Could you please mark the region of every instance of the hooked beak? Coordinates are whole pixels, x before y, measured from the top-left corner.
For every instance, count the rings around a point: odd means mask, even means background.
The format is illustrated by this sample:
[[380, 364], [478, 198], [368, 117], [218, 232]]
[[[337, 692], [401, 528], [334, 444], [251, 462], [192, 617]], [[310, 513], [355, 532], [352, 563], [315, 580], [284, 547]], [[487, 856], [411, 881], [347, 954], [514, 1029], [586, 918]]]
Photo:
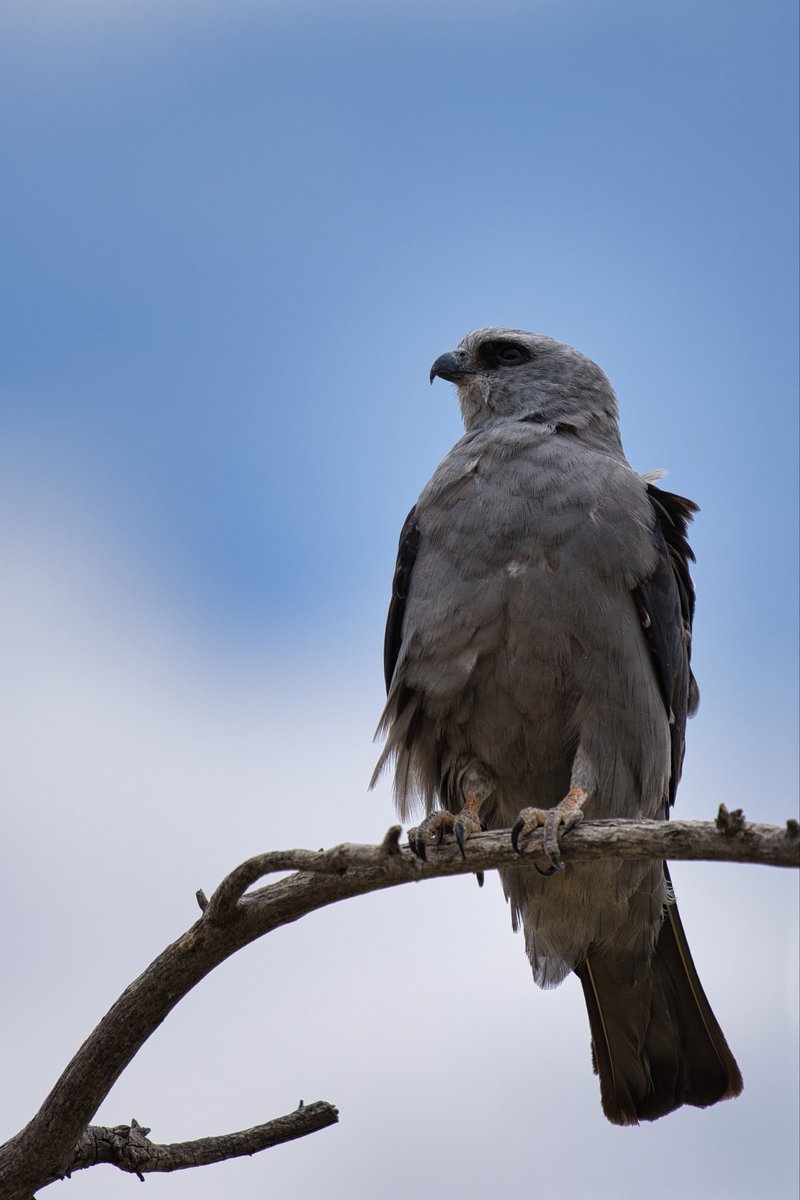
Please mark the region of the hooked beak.
[[451, 382], [457, 383], [467, 376], [474, 373], [473, 369], [470, 365], [466, 353], [462, 350], [455, 350], [441, 355], [434, 362], [430, 371], [430, 379], [431, 385], [437, 376]]

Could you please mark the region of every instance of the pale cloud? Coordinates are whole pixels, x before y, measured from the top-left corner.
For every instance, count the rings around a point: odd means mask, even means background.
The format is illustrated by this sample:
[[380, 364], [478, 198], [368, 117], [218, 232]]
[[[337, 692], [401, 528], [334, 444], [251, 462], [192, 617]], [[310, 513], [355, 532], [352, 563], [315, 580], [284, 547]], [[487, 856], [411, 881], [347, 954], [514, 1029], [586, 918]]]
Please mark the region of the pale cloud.
[[[708, 1196], [708, 1178], [728, 1197], [789, 1194], [795, 1116], [797, 883], [790, 872], [684, 863], [674, 869], [687, 928], [705, 985], [745, 1072], [743, 1099], [703, 1113], [686, 1111], [641, 1130], [615, 1130], [601, 1116], [580, 991], [574, 980], [550, 994], [536, 990], [494, 877], [481, 892], [470, 878], [401, 889], [322, 911], [238, 954], [182, 1003], [120, 1080], [98, 1116], [110, 1125], [137, 1116], [162, 1140], [176, 1140], [246, 1126], [315, 1098], [340, 1105], [341, 1126], [258, 1158], [147, 1182], [155, 1197], [254, 1197], [281, 1191], [334, 1196], [528, 1196], [534, 1178], [541, 1193], [565, 1198], [642, 1195]], [[33, 1112], [65, 1062], [114, 997], [167, 942], [195, 919], [194, 889], [213, 886], [236, 861], [265, 848], [375, 840], [393, 819], [387, 788], [369, 796], [365, 786], [375, 753], [370, 737], [380, 697], [370, 647], [358, 658], [341, 645], [313, 667], [292, 665], [292, 653], [236, 658], [184, 622], [144, 558], [129, 556], [109, 524], [60, 491], [59, 502], [40, 485], [38, 508], [20, 483], [16, 505], [4, 506], [5, 582], [0, 594], [4, 671], [2, 734], [6, 850], [2, 875], [6, 972], [2, 1001], [4, 1077], [15, 1081], [0, 1098], [1, 1133], [9, 1134]], [[107, 1196], [130, 1183], [97, 1169], [59, 1186], [75, 1197]], [[653, 1162], [669, 1161], [669, 1180], [653, 1175]]]

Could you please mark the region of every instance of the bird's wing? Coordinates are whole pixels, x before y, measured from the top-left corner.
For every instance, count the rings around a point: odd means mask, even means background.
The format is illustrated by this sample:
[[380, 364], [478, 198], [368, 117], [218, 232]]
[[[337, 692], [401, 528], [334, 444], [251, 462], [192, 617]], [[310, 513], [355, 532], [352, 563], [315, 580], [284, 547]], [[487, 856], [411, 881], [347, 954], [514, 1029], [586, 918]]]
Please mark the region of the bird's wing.
[[700, 694], [690, 666], [692, 627], [695, 603], [695, 595], [689, 564], [695, 559], [687, 538], [688, 525], [698, 508], [692, 501], [657, 487], [650, 483], [647, 490], [655, 521], [654, 529], [659, 551], [658, 561], [653, 574], [632, 591], [653, 659], [656, 676], [670, 722], [671, 744], [671, 771], [669, 801], [673, 805], [683, 763], [686, 720], [696, 711]]
[[416, 522], [416, 504], [409, 513], [401, 531], [384, 638], [384, 667], [386, 687], [388, 693], [397, 662], [402, 641], [402, 628], [411, 575], [417, 555], [420, 537], [420, 530]]

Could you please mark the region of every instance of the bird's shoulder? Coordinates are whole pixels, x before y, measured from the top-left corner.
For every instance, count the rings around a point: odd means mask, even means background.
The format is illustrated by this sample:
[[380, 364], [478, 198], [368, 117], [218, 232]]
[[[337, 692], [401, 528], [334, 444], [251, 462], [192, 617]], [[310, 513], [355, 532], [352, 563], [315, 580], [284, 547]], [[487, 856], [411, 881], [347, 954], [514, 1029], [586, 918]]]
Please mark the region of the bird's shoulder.
[[480, 520], [491, 520], [492, 510], [498, 510], [507, 521], [516, 513], [519, 520], [527, 522], [536, 508], [544, 515], [557, 511], [571, 514], [577, 524], [590, 515], [594, 525], [653, 525], [653, 512], [648, 500], [646, 482], [632, 469], [623, 456], [593, 442], [571, 426], [524, 418], [499, 422], [467, 434], [455, 444], [436, 469], [417, 501], [416, 520], [422, 530], [431, 525], [472, 523], [480, 509]]

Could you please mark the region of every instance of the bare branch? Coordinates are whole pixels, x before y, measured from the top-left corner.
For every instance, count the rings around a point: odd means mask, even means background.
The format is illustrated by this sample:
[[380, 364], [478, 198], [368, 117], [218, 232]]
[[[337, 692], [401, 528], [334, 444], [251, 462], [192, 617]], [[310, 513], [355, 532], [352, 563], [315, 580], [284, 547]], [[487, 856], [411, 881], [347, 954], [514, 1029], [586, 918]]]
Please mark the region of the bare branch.
[[111, 1128], [90, 1125], [79, 1141], [68, 1174], [101, 1163], [111, 1164], [126, 1172], [137, 1174], [141, 1179], [146, 1173], [176, 1171], [210, 1164], [246, 1155], [251, 1155], [320, 1130], [338, 1122], [338, 1110], [323, 1100], [306, 1105], [302, 1103], [295, 1111], [247, 1130], [182, 1143], [156, 1144], [148, 1139], [149, 1130], [134, 1120], [130, 1124]]
[[[509, 830], [480, 833], [467, 840], [465, 858], [454, 843], [430, 849], [426, 863], [399, 844], [400, 827], [391, 827], [380, 846], [343, 845], [324, 851], [296, 850], [259, 855], [238, 866], [223, 881], [208, 902], [198, 893], [203, 915], [130, 984], [73, 1057], [33, 1120], [0, 1149], [0, 1194], [4, 1200], [28, 1200], [34, 1191], [72, 1170], [88, 1135], [89, 1122], [118, 1077], [166, 1016], [199, 981], [233, 953], [272, 930], [340, 900], [420, 880], [502, 868], [529, 869], [542, 854], [542, 831], [533, 832], [520, 855], [512, 849]], [[566, 863], [608, 857], [732, 861], [796, 867], [800, 864], [800, 834], [796, 820], [782, 827], [746, 823], [740, 813], [721, 812], [716, 822], [614, 820], [582, 824], [561, 840], [562, 857]], [[268, 874], [295, 872], [249, 894], [246, 890]]]
[[[246, 861], [227, 876], [209, 900], [206, 916], [212, 922], [223, 922], [232, 916], [248, 887], [270, 874], [288, 871], [340, 876], [357, 871], [362, 882], [364, 873], [372, 873], [369, 891], [407, 881], [518, 866], [543, 856], [543, 830], [532, 832], [520, 856], [512, 849], [509, 830], [485, 832], [470, 837], [465, 859], [454, 842], [430, 848], [428, 861], [423, 862], [397, 843], [399, 827], [391, 827], [380, 846], [344, 845], [316, 852], [304, 850], [268, 852]], [[565, 838], [560, 848], [563, 861], [588, 861], [606, 857], [743, 862], [784, 867], [800, 867], [800, 839], [795, 821], [788, 821], [785, 827], [746, 822], [740, 809], [731, 814], [723, 804], [715, 822], [619, 820], [582, 823]], [[265, 888], [246, 897], [249, 903], [265, 896]], [[357, 894], [345, 886], [341, 897]]]

